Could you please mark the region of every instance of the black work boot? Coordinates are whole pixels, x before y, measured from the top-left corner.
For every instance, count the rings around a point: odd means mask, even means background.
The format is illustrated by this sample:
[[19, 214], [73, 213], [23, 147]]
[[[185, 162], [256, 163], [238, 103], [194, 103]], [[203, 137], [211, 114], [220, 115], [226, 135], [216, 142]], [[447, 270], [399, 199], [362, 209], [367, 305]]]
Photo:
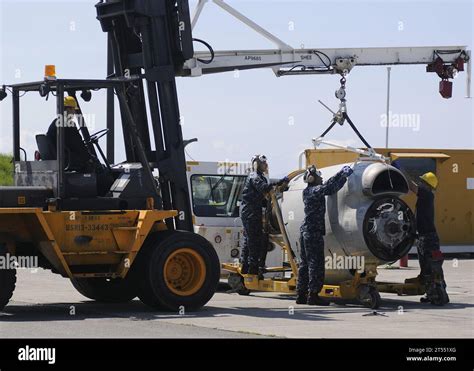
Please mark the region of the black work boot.
[[253, 275], [258, 275], [259, 271], [258, 267], [256, 266], [250, 265], [248, 270], [248, 274]]
[[308, 299], [308, 295], [307, 291], [298, 291], [297, 294], [296, 300], [296, 304], [307, 304]]
[[319, 297], [318, 292], [310, 292], [308, 297], [307, 304], [309, 305], [328, 306], [329, 306], [329, 302]]
[[249, 267], [248, 264], [242, 264], [241, 267], [241, 272], [239, 273], [244, 274], [248, 274]]
[[420, 298], [420, 302], [423, 303], [430, 303], [431, 301], [430, 297], [426, 294]]
[[427, 291], [425, 296], [420, 299], [421, 302], [429, 302], [434, 305], [438, 306], [442, 306], [448, 304], [450, 300], [445, 288], [444, 282], [438, 282], [432, 285]]

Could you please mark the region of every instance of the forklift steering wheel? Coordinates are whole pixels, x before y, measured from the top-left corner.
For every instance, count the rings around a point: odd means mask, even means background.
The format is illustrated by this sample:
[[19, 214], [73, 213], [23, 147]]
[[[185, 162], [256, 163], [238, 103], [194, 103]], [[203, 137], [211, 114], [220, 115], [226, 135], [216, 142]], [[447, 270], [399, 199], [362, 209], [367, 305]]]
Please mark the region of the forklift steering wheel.
[[97, 143], [99, 139], [106, 135], [107, 135], [110, 130], [107, 128], [100, 130], [90, 136], [89, 140], [86, 141], [86, 144], [91, 143]]

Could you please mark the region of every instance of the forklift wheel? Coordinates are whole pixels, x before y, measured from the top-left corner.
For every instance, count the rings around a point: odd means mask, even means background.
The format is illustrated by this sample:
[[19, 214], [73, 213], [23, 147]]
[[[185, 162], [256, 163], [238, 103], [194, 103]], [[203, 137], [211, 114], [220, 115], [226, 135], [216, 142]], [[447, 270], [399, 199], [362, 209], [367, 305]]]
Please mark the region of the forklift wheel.
[[137, 296], [137, 288], [130, 276], [128, 276], [124, 279], [118, 278], [114, 279], [100, 278], [74, 278], [70, 281], [79, 293], [88, 298], [98, 302], [111, 303], [129, 302]]
[[169, 231], [160, 233], [155, 233], [149, 236], [138, 257], [137, 266], [140, 286], [138, 295], [142, 302], [153, 308], [174, 311], [182, 310], [189, 311], [197, 310], [206, 304], [216, 292], [220, 277], [220, 267], [218, 257], [212, 245], [203, 237], [194, 233], [182, 231]]
[[7, 304], [11, 298], [15, 289], [16, 281], [16, 269], [2, 269], [0, 272], [0, 311], [2, 311]]

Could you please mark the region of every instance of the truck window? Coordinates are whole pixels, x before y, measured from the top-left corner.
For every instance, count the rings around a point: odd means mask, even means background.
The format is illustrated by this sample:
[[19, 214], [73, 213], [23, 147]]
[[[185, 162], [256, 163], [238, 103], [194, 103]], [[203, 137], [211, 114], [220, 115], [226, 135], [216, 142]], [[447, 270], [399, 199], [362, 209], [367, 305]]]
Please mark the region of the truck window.
[[193, 208], [194, 214], [201, 217], [239, 217], [239, 210], [241, 194], [246, 177], [245, 176], [223, 175], [192, 175], [191, 181]]

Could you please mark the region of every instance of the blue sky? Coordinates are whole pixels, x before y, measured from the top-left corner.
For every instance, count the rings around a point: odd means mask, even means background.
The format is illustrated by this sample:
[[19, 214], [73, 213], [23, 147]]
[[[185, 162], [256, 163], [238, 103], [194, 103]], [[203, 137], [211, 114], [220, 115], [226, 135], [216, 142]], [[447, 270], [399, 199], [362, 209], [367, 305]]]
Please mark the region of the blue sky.
[[[185, 138], [199, 137], [199, 142], [188, 146], [188, 153], [196, 160], [227, 160], [246, 161], [255, 153], [264, 153], [269, 157], [272, 176], [292, 171], [297, 166], [297, 156], [300, 151], [311, 146], [311, 138], [319, 135], [327, 126], [331, 117], [316, 101], [320, 98], [334, 109], [338, 106], [333, 93], [338, 86], [338, 76], [277, 77], [268, 69], [241, 72], [237, 79], [232, 72], [197, 78], [178, 78], [178, 91]], [[227, 1], [246, 15], [294, 47], [320, 48], [339, 47], [466, 45], [473, 47], [473, 1], [250, 1]], [[0, 1], [0, 82], [11, 83], [42, 79], [44, 64], [56, 64], [59, 77], [101, 78], [105, 76], [106, 39], [95, 16], [94, 1]], [[390, 147], [437, 148], [473, 148], [473, 100], [465, 98], [466, 90], [465, 73], [455, 79], [453, 98], [446, 101], [439, 96], [437, 75], [425, 73], [425, 66], [396, 66], [392, 70], [391, 111], [395, 114], [414, 114], [420, 119], [420, 128], [391, 128]], [[386, 110], [386, 67], [357, 67], [348, 75], [347, 94], [349, 114], [372, 146], [384, 146], [385, 130], [381, 125], [381, 116]], [[204, 10], [193, 36], [208, 41], [216, 50], [274, 48], [272, 44], [236, 21], [210, 2]], [[46, 103], [36, 95], [27, 94], [23, 99], [22, 115], [24, 131], [22, 143], [31, 157], [35, 148], [34, 135], [45, 132], [54, 115], [54, 103], [51, 99]], [[11, 100], [7, 99], [0, 104], [0, 152], [11, 152]], [[104, 94], [96, 94], [94, 102], [84, 104], [85, 112], [95, 114], [95, 130], [105, 127]], [[336, 127], [327, 139], [353, 145], [360, 145], [348, 127]], [[116, 159], [124, 159], [119, 129], [116, 134]], [[289, 22], [294, 23], [294, 30], [289, 29]], [[190, 1], [192, 9], [197, 1]]]

